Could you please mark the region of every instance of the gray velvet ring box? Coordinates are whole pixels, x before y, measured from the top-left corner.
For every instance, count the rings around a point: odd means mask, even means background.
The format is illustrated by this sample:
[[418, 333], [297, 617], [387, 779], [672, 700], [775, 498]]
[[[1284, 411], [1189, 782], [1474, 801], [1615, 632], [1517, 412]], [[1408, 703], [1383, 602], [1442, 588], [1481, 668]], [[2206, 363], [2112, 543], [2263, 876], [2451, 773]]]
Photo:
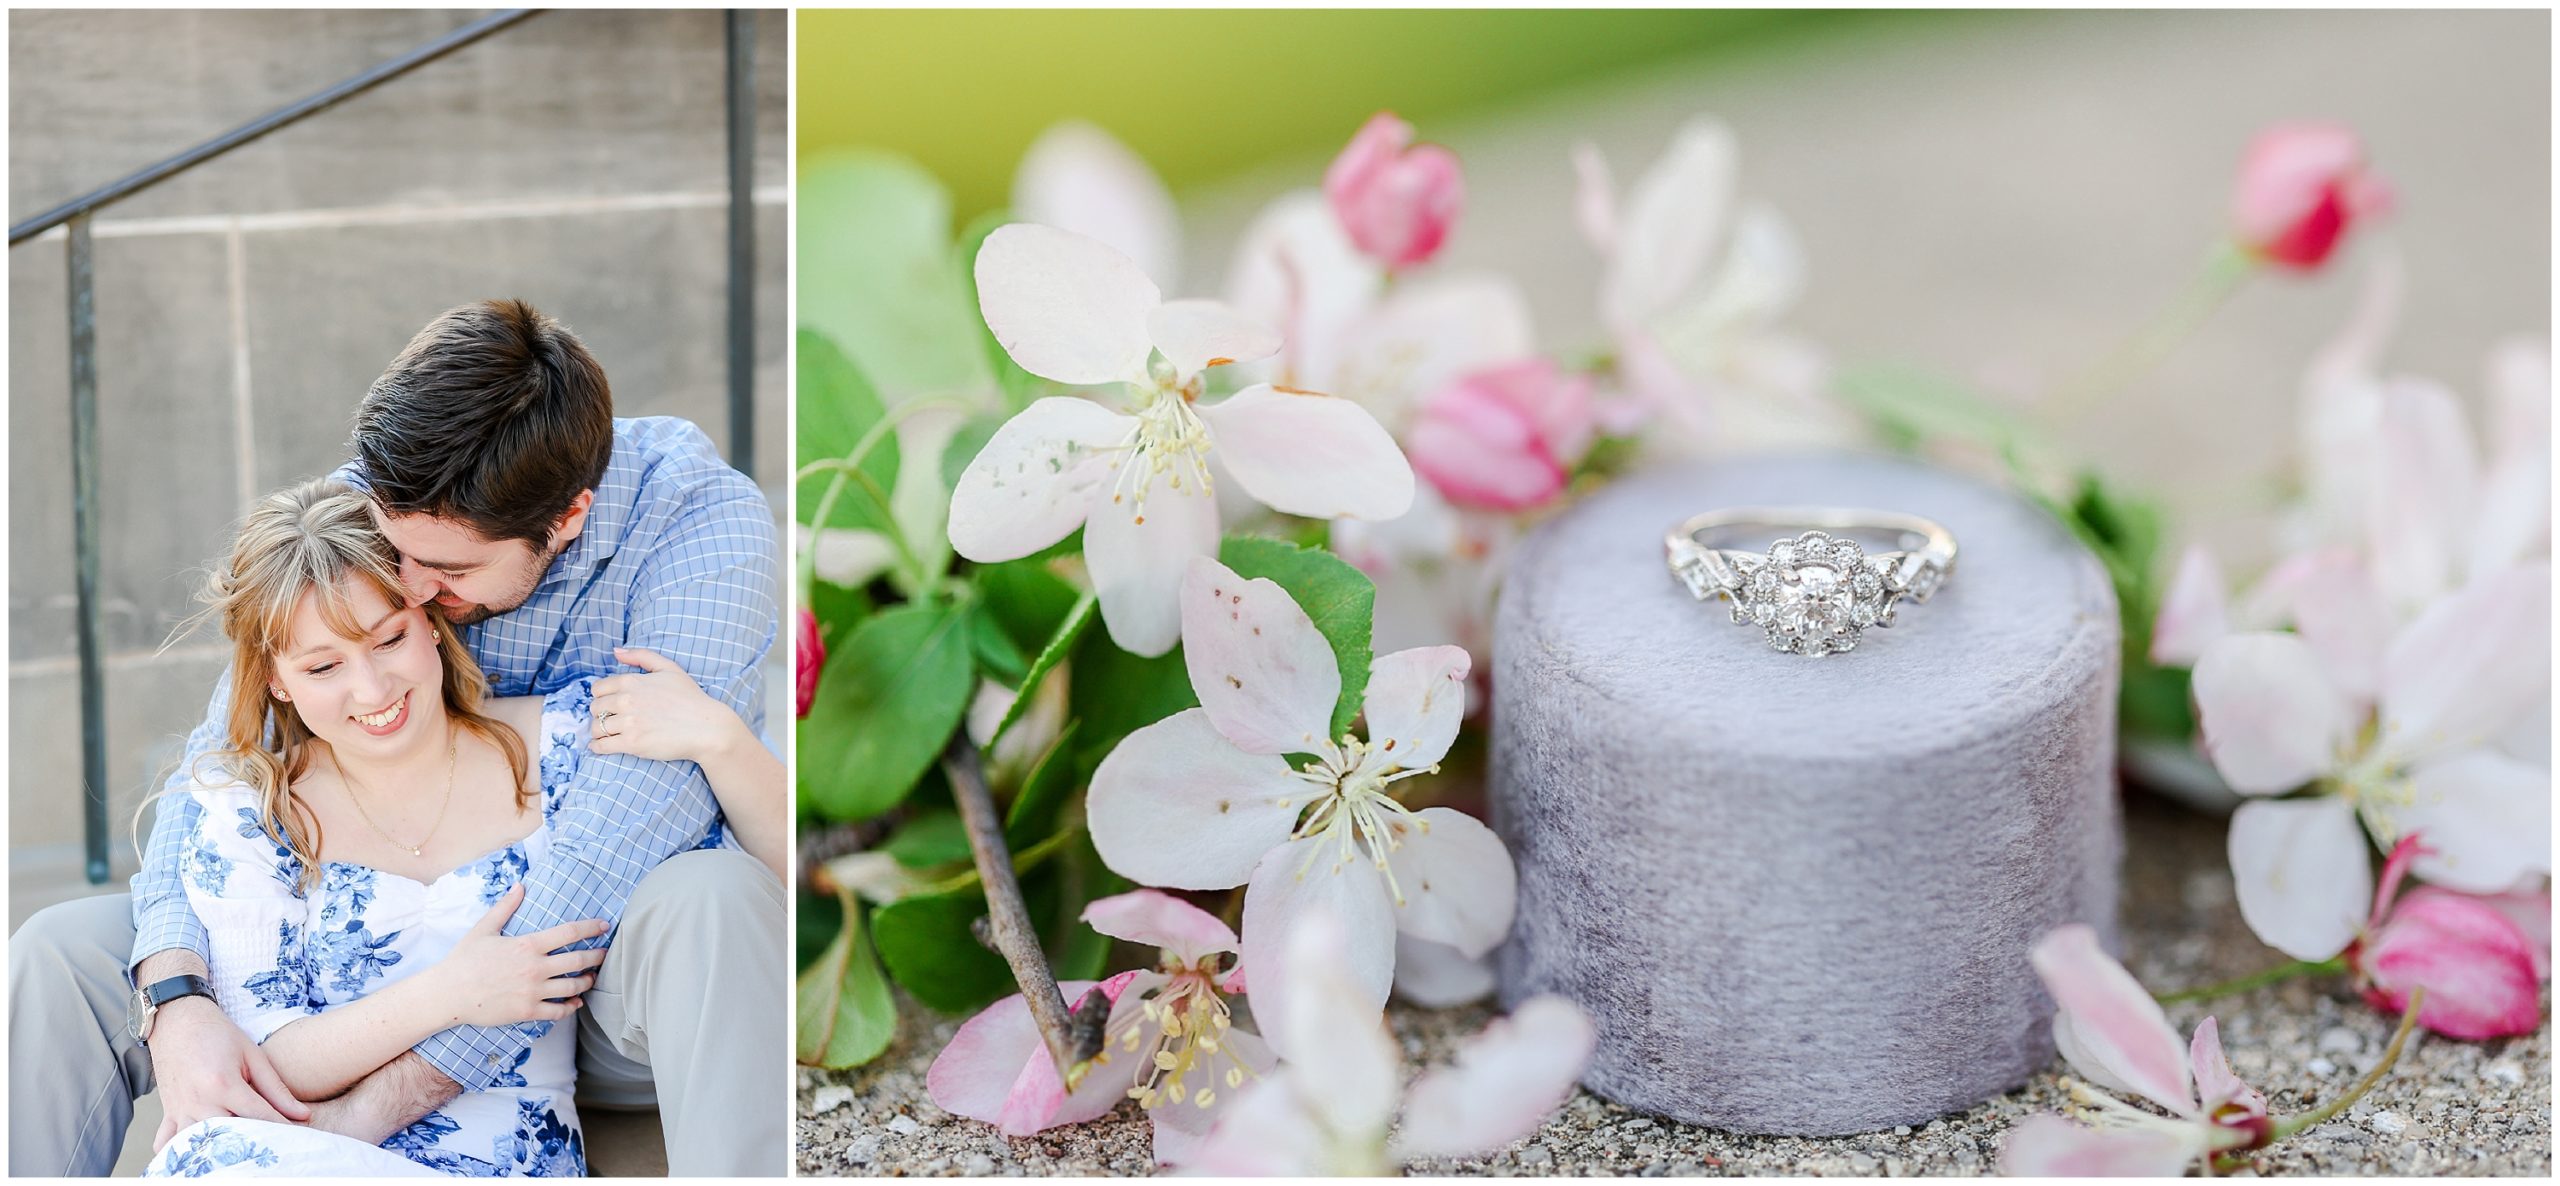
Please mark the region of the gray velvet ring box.
[[[2112, 945], [2121, 833], [2113, 774], [2121, 626], [2103, 567], [2046, 513], [2002, 490], [1910, 461], [1827, 454], [1729, 461], [1631, 477], [1571, 508], [1523, 540], [1509, 568], [1494, 626], [1492, 817], [1519, 866], [1518, 919], [1497, 960], [1504, 1004], [1559, 992], [1593, 1015], [1600, 1039], [1584, 1084], [1607, 1099], [1679, 1120], [1743, 1132], [1830, 1136], [1921, 1123], [2019, 1086], [2053, 1056], [2049, 1002], [2027, 960], [2034, 940], [2063, 922], [2092, 922]], [[1699, 602], [1664, 566], [1662, 536], [1698, 511], [1737, 506], [1840, 506], [1921, 514], [1950, 528], [1961, 548], [1952, 578], [1926, 605], [1901, 604], [1892, 629], [1868, 629], [1854, 652], [1815, 658], [1777, 652], [1719, 601]], [[1732, 544], [1760, 552], [1783, 531]]]

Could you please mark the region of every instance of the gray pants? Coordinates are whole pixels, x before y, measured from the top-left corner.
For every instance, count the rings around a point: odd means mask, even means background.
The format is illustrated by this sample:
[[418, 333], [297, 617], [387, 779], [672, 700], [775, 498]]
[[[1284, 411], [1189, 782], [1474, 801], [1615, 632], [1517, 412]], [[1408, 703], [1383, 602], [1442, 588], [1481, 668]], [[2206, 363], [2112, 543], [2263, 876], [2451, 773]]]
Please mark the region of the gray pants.
[[[761, 863], [737, 850], [680, 853], [651, 872], [636, 888], [579, 1021], [579, 1100], [590, 1105], [659, 1108], [671, 1175], [780, 1177], [785, 1173], [789, 1067], [784, 899], [781, 884]], [[112, 1171], [139, 1097], [154, 1088], [150, 1055], [126, 1034], [127, 971], [134, 935], [128, 894], [111, 894], [68, 902], [36, 913], [10, 939], [9, 1173], [13, 1176], [103, 1176]]]

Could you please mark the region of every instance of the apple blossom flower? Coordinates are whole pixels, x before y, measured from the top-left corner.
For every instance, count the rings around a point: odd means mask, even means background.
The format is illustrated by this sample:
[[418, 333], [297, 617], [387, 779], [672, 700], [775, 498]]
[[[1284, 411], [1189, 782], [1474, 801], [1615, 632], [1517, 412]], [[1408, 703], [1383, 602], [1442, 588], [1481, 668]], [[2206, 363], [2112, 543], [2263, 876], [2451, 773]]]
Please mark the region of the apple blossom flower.
[[[1195, 558], [1182, 586], [1181, 611], [1185, 661], [1200, 705], [1131, 733], [1102, 761], [1090, 784], [1087, 821], [1097, 851], [1112, 870], [1141, 883], [1183, 889], [1223, 889], [1245, 883], [1243, 961], [1251, 973], [1264, 1036], [1286, 1057], [1299, 1037], [1285, 1029], [1295, 988], [1280, 965], [1281, 940], [1298, 918], [1317, 908], [1338, 914], [1349, 937], [1344, 966], [1376, 1011], [1391, 989], [1398, 931], [1483, 956], [1509, 931], [1516, 902], [1516, 874], [1508, 850], [1486, 825], [1452, 808], [1411, 809], [1397, 800], [1398, 783], [1434, 771], [1454, 740], [1464, 714], [1469, 655], [1453, 646], [1417, 648], [1377, 657], [1363, 693], [1368, 736], [1327, 736], [1342, 681], [1332, 648], [1291, 595], [1269, 579], [1246, 580], [1212, 559]], [[1294, 770], [1287, 755], [1314, 755], [1306, 767]]]
[[2236, 237], [2254, 255], [2274, 265], [2296, 271], [2313, 271], [2324, 263], [2356, 222], [2387, 210], [2390, 200], [2389, 188], [2367, 169], [2362, 142], [2350, 128], [2328, 122], [2289, 122], [2269, 126], [2252, 141], [2241, 165], [2234, 195], [2232, 215]]
[[1622, 200], [1605, 159], [1587, 142], [1575, 148], [1577, 226], [1604, 263], [1598, 317], [1615, 343], [1615, 389], [1601, 403], [1605, 429], [1621, 434], [1659, 416], [1669, 431], [1667, 447], [1687, 453], [1784, 444], [1839, 443], [1855, 432], [1855, 421], [1827, 397], [1827, 362], [1809, 344], [1778, 331], [1775, 321], [1797, 301], [1804, 283], [1802, 254], [1785, 221], [1767, 205], [1739, 203], [1735, 190], [1737, 151], [1731, 131], [1718, 121], [1702, 117], [1690, 120]]
[[1588, 378], [1565, 372], [1551, 361], [1533, 358], [1467, 374], [1428, 397], [1405, 435], [1415, 469], [1454, 504], [1483, 509], [1517, 511], [1544, 505], [1563, 492], [1572, 467], [1589, 448], [1596, 433]]
[[1457, 218], [1464, 200], [1464, 181], [1455, 155], [1439, 145], [1413, 145], [1413, 127], [1390, 113], [1380, 112], [1367, 122], [1325, 172], [1324, 190], [1335, 216], [1352, 242], [1364, 253], [1392, 270], [1424, 263], [1440, 249]]
[[2539, 973], [2534, 945], [2515, 920], [2483, 898], [2434, 887], [2421, 887], [2395, 899], [2396, 891], [2411, 862], [2424, 850], [2421, 836], [2408, 835], [2395, 845], [2385, 867], [2366, 932], [2346, 950], [2346, 963], [2369, 1004], [2396, 1016], [2407, 1008], [2413, 988], [2425, 988], [2418, 1022], [2432, 1031], [2459, 1039], [2473, 1040], [2532, 1033], [2540, 1025]]
[[1009, 1136], [1027, 1136], [1044, 1129], [1098, 1118], [1124, 1098], [1136, 1098], [1152, 1118], [1157, 1160], [1176, 1161], [1188, 1153], [1242, 1089], [1271, 1070], [1276, 1060], [1255, 1033], [1234, 1026], [1225, 996], [1242, 990], [1232, 972], [1222, 980], [1220, 958], [1239, 949], [1234, 932], [1209, 913], [1160, 891], [1143, 889], [1090, 902], [1081, 917], [1103, 935], [1161, 948], [1159, 967], [1127, 971], [1100, 982], [1077, 982], [1060, 986], [1071, 1002], [1098, 988], [1111, 1003], [1102, 1048], [1072, 1091], [1062, 1080], [1021, 995], [1008, 996], [964, 1023], [927, 1072], [928, 1093], [937, 1105], [952, 1113], [992, 1123]]
[[[1477, 1155], [1498, 1149], [1533, 1131], [1568, 1097], [1587, 1064], [1597, 1035], [1583, 1010], [1559, 996], [1536, 996], [1462, 1046], [1451, 1065], [1427, 1071], [1400, 1093], [1400, 1060], [1375, 1006], [1344, 964], [1349, 935], [1329, 911], [1316, 911], [1295, 922], [1282, 953], [1288, 976], [1304, 988], [1290, 1003], [1290, 1029], [1310, 1035], [1309, 1047], [1251, 1088], [1180, 1167], [1185, 1173], [1244, 1176], [1381, 1175], [1410, 1159]], [[1389, 1141], [1401, 1102], [1402, 1120]]]
[[[2055, 1000], [2054, 1040], [2069, 1065], [2089, 1082], [2067, 1082], [2080, 1123], [2052, 1115], [2031, 1118], [2009, 1131], [1999, 1161], [2005, 1175], [2099, 1175], [2176, 1176], [2197, 1160], [2265, 1145], [2275, 1134], [2263, 1094], [2233, 1075], [2223, 1052], [2214, 1017], [2199, 1023], [2190, 1042], [2181, 1042], [2157, 1001], [2119, 964], [2100, 949], [2094, 929], [2073, 923], [2048, 933], [2030, 953], [2033, 967]], [[2095, 1088], [2138, 1097], [2166, 1110], [2164, 1115], [2142, 1109]]]
[[1124, 414], [1078, 397], [1044, 397], [1005, 423], [970, 463], [952, 492], [948, 531], [954, 550], [972, 561], [995, 562], [1030, 555], [1085, 526], [1084, 553], [1106, 629], [1121, 648], [1150, 657], [1170, 650], [1180, 634], [1177, 595], [1186, 561], [1215, 552], [1220, 520], [1208, 462], [1213, 454], [1247, 494], [1279, 511], [1320, 519], [1395, 517], [1410, 505], [1415, 477], [1389, 434], [1356, 403], [1259, 383], [1214, 404], [1200, 405], [1202, 371], [1221, 364], [1269, 357], [1281, 344], [1270, 328], [1216, 301], [1164, 301], [1154, 283], [1122, 254], [1091, 238], [1035, 224], [1010, 224], [988, 235], [975, 262], [981, 310], [1000, 345], [1028, 372], [1068, 385], [1125, 384], [1133, 410]]
[[796, 611], [794, 639], [794, 657], [797, 717], [805, 718], [809, 712], [819, 674], [826, 652], [813, 611], [806, 605]]
[[[2326, 658], [2301, 636], [2269, 633], [2233, 634], [2211, 645], [2196, 663], [2193, 686], [2205, 748], [2216, 769], [2234, 790], [2253, 797], [2232, 816], [2229, 847], [2241, 913], [2261, 939], [2300, 960], [2334, 957], [2354, 938], [2372, 891], [2365, 832], [2387, 846], [2406, 833], [2423, 832], [2428, 846], [2409, 866], [2432, 883], [2488, 894], [2550, 871], [2551, 774], [2547, 736], [2526, 736], [2550, 710], [2550, 565], [2542, 561], [2506, 570], [2436, 602], [2392, 635], [2373, 663], [2375, 694], [2360, 696], [2338, 672], [2355, 666]], [[2321, 794], [2270, 799], [2309, 783]]]

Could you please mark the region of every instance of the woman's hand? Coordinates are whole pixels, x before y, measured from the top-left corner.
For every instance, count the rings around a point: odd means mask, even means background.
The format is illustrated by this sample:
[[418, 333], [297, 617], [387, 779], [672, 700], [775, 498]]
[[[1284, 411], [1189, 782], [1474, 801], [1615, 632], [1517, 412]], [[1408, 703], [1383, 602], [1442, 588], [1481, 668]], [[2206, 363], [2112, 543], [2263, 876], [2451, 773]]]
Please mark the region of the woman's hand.
[[591, 750], [597, 753], [621, 753], [654, 760], [709, 761], [742, 743], [758, 744], [735, 711], [708, 696], [677, 664], [654, 652], [635, 648], [615, 648], [617, 660], [642, 669], [640, 674], [617, 674], [598, 680], [593, 688]]
[[511, 887], [445, 958], [432, 967], [437, 997], [455, 1023], [488, 1026], [568, 1018], [583, 1004], [578, 996], [593, 984], [595, 968], [605, 959], [606, 947], [550, 955], [560, 947], [604, 934], [608, 927], [602, 920], [581, 920], [527, 935], [508, 937], [500, 932], [522, 900], [523, 887]]

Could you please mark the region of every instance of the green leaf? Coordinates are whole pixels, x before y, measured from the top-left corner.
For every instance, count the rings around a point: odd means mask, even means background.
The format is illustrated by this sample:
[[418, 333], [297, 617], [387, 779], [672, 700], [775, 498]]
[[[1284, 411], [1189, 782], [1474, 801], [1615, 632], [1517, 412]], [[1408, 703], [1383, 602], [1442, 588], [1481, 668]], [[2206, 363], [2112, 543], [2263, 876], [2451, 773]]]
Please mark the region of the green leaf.
[[1092, 846], [1089, 836], [1080, 836], [1077, 843], [1059, 855], [1045, 872], [1037, 899], [1049, 907], [1050, 922], [1044, 932], [1044, 947], [1052, 956], [1053, 974], [1061, 981], [1100, 979], [1112, 946], [1111, 938], [1101, 934], [1082, 922], [1082, 911], [1091, 901], [1129, 891], [1134, 884], [1107, 869]]
[[[979, 321], [980, 349], [1010, 412], [1019, 411], [1030, 403], [1038, 389], [1038, 380], [1020, 367], [1002, 347], [980, 316]], [[973, 311], [979, 308], [975, 280], [975, 259], [984, 239], [995, 230], [1014, 220], [1009, 211], [995, 210], [982, 215], [962, 231], [956, 246], [956, 269], [968, 291], [969, 306]]]
[[1179, 645], [1161, 657], [1143, 658], [1120, 649], [1103, 630], [1087, 630], [1073, 648], [1069, 717], [1082, 723], [1077, 760], [1079, 778], [1087, 778], [1104, 755], [1129, 733], [1198, 704]]
[[967, 612], [972, 650], [981, 665], [991, 677], [1010, 687], [1021, 688], [1030, 661], [1005, 628], [1000, 616], [985, 602], [969, 606]]
[[996, 615], [1015, 644], [1028, 655], [1045, 647], [1073, 611], [1080, 597], [1077, 588], [1054, 572], [1047, 561], [1035, 557], [975, 567], [972, 576], [983, 596], [983, 604]]
[[845, 924], [841, 902], [835, 895], [810, 892], [804, 889], [797, 894], [798, 908], [795, 918], [795, 970], [804, 970], [821, 957], [843, 932]]
[[984, 895], [977, 886], [947, 893], [910, 897], [879, 907], [874, 925], [881, 957], [890, 974], [920, 1002], [942, 1013], [966, 1013], [1016, 990], [1006, 961], [978, 941], [971, 925], [988, 912]]
[[882, 850], [908, 868], [926, 868], [970, 859], [971, 851], [963, 820], [956, 811], [947, 809], [920, 813], [907, 820], [882, 846]]
[[1366, 574], [1329, 552], [1258, 537], [1229, 537], [1221, 543], [1220, 561], [1243, 577], [1272, 579], [1292, 596], [1333, 648], [1342, 684], [1331, 727], [1337, 737], [1347, 730], [1359, 710], [1369, 674], [1375, 587]]
[[841, 1069], [865, 1063], [884, 1051], [895, 1033], [895, 1003], [863, 931], [861, 908], [846, 895], [839, 902], [846, 923], [835, 942], [797, 978], [795, 1055], [802, 1064]]
[[1078, 786], [1074, 744], [1081, 722], [1069, 721], [1027, 774], [1006, 815], [1006, 838], [1009, 847], [1019, 851], [1054, 833], [1059, 825], [1058, 814]]
[[830, 654], [840, 648], [858, 625], [873, 613], [873, 602], [866, 591], [836, 585], [823, 580], [813, 581], [809, 594], [809, 606], [817, 620], [822, 644]]
[[809, 715], [798, 723], [799, 789], [827, 819], [856, 820], [873, 817], [897, 805], [932, 764], [964, 715], [973, 687], [973, 666], [964, 617], [955, 606], [911, 603], [867, 618], [823, 665]]
[[1093, 594], [1085, 593], [1075, 601], [1026, 671], [1018, 687], [1020, 692], [1001, 720], [996, 731], [989, 740], [990, 746], [1004, 738], [1034, 703], [1039, 685], [1074, 649], [1078, 640], [1096, 614], [1097, 604]]
[[[845, 459], [885, 416], [881, 401], [868, 379], [825, 334], [804, 328], [797, 334], [795, 352], [798, 395], [795, 417], [795, 468], [804, 468], [820, 461]], [[828, 526], [895, 531], [886, 501], [895, 486], [900, 462], [894, 433], [883, 433], [864, 456], [859, 473], [870, 482], [867, 487], [840, 471], [818, 472], [798, 481], [796, 521], [812, 526], [826, 491], [842, 477], [845, 483], [828, 510]]]
[[793, 205], [797, 229], [796, 297], [799, 321], [830, 336], [873, 379], [884, 403], [894, 406], [920, 394], [989, 391], [993, 383], [981, 346], [984, 329], [966, 273], [953, 265], [951, 200], [939, 181], [915, 162], [888, 152], [859, 149], [813, 152], [799, 157]]
[[1891, 364], [1866, 364], [1842, 368], [1835, 381], [1835, 391], [1845, 405], [1862, 414], [1890, 447], [1911, 451], [1931, 442], [1948, 439], [1979, 443], [2001, 453], [2035, 444], [2032, 430], [2020, 415], [1987, 399], [1965, 385], [1921, 369]]

